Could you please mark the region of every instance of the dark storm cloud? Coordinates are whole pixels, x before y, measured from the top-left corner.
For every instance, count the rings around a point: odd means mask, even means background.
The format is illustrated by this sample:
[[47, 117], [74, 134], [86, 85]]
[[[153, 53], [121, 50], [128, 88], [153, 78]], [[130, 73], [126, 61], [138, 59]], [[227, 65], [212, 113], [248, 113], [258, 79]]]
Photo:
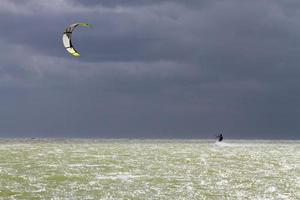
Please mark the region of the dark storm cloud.
[[[3, 96], [0, 102], [0, 131], [2, 136], [25, 136], [128, 137], [157, 137], [194, 138], [208, 137], [221, 131], [229, 137], [240, 138], [299, 138], [300, 127], [296, 120], [300, 116], [299, 64], [300, 41], [299, 32], [300, 4], [296, 1], [204, 1], [95, 1], [55, 0], [50, 2], [30, 0], [26, 1], [13, 1], [5, 0], [0, 2], [0, 22], [2, 26], [0, 33], [0, 90]], [[81, 28], [74, 33], [74, 43], [83, 56], [78, 59], [68, 56], [62, 46], [61, 35], [65, 27], [74, 22], [87, 22], [92, 24], [94, 28]]]

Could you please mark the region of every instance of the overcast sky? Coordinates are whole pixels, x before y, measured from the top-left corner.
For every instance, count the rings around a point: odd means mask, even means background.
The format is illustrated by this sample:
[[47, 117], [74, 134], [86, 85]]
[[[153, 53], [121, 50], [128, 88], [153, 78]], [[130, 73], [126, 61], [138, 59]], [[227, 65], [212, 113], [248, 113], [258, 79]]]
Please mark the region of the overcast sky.
[[[170, 1], [156, 0], [53, 0], [49, 1], [33, 0], [0, 0], [0, 137], [76, 137], [133, 138], [212, 138], [214, 134], [223, 133], [227, 138], [300, 139], [300, 1], [254, 0], [249, 1], [233, 0], [220, 1], [212, 0], [176, 0]], [[71, 57], [62, 46], [62, 33], [67, 26], [76, 22], [92, 23], [92, 28], [81, 27], [74, 31], [73, 44], [82, 53], [80, 58]]]

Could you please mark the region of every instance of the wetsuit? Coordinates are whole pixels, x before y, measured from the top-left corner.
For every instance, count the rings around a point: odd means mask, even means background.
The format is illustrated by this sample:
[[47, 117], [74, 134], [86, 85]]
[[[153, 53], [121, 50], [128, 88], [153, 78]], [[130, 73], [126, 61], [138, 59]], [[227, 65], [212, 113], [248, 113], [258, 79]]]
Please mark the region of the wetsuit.
[[223, 137], [221, 133], [219, 136], [217, 136], [219, 142], [223, 140]]

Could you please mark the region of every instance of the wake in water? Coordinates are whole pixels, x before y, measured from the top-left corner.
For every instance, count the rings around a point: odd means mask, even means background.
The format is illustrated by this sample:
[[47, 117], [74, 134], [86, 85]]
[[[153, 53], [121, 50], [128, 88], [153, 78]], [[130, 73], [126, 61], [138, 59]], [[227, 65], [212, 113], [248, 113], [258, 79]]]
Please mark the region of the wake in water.
[[236, 144], [228, 143], [221, 141], [222, 142], [216, 141], [214, 144], [214, 146], [226, 147], [230, 147], [243, 146], [240, 144]]

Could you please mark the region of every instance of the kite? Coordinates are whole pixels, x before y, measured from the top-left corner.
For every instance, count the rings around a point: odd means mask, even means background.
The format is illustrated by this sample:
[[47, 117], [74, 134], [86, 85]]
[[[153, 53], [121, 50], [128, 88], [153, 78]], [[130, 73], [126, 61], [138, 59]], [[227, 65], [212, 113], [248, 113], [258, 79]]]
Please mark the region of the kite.
[[91, 27], [91, 25], [86, 23], [74, 23], [76, 24], [72, 24], [66, 28], [63, 34], [62, 41], [63, 39], [63, 44], [66, 50], [72, 55], [76, 57], [79, 57], [80, 55], [80, 53], [76, 50], [72, 44], [72, 34], [76, 27]]

